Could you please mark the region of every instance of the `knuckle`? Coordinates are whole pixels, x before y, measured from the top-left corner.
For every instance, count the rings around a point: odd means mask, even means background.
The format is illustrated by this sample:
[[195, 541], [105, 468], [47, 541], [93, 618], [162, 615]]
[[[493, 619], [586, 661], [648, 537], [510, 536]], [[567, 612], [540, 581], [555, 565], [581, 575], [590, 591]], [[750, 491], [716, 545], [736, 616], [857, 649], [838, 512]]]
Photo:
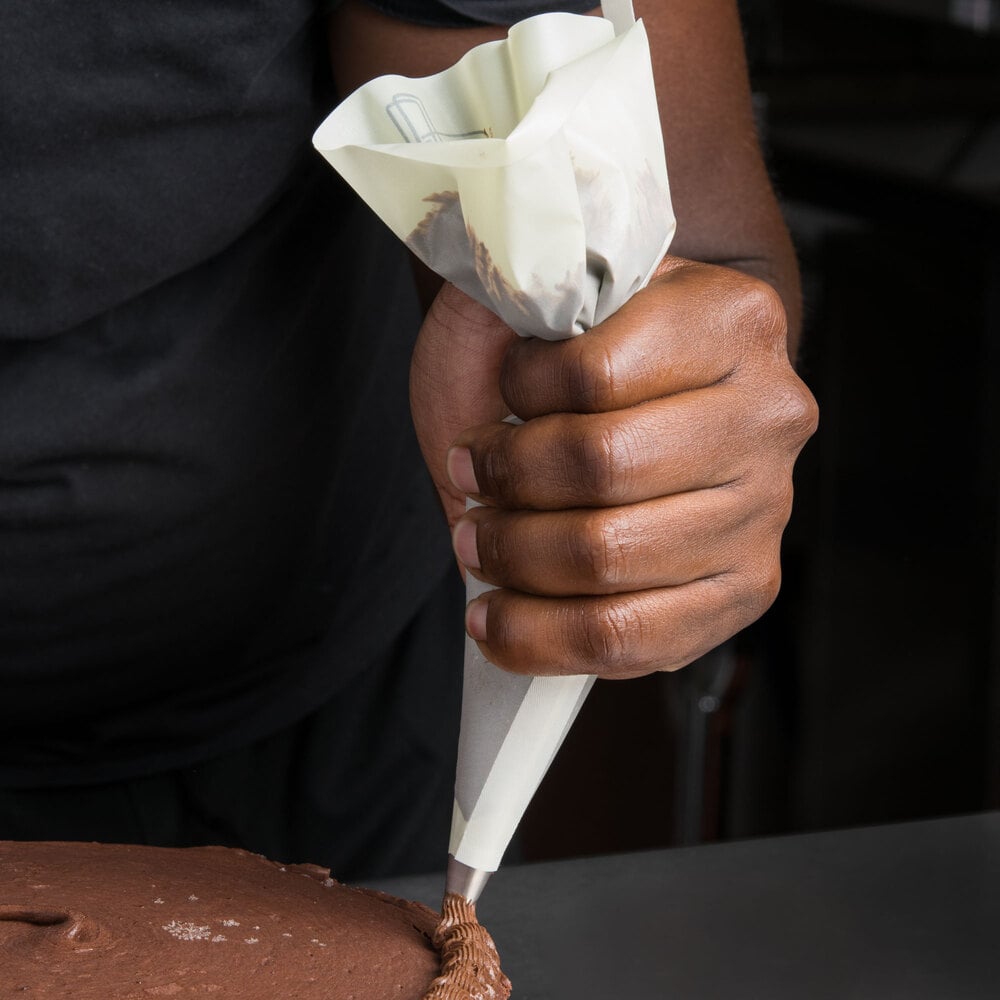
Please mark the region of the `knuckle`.
[[795, 455], [818, 428], [818, 406], [812, 394], [789, 366], [784, 377], [780, 376], [772, 381], [764, 403], [758, 412], [760, 420], [759, 430], [768, 433], [777, 441], [784, 442], [788, 449]]
[[512, 436], [508, 433], [498, 432], [475, 449], [475, 465], [476, 477], [480, 495], [495, 498], [504, 497], [512, 484], [516, 483], [514, 455], [512, 453]]
[[578, 484], [586, 501], [596, 506], [610, 506], [628, 491], [631, 465], [630, 457], [633, 450], [629, 436], [618, 423], [602, 422], [588, 425], [578, 437], [571, 449], [569, 460], [571, 467], [568, 471], [572, 480]]
[[766, 502], [765, 511], [766, 523], [780, 533], [784, 528], [790, 517], [793, 505], [794, 493], [794, 485], [790, 476], [776, 476], [770, 482]]
[[514, 548], [511, 543], [508, 533], [504, 530], [496, 517], [487, 515], [479, 517], [476, 521], [476, 545], [481, 571], [488, 576], [491, 582], [504, 579], [509, 568]]
[[717, 577], [715, 583], [717, 588], [716, 601], [718, 610], [717, 621], [726, 623], [727, 634], [732, 635], [755, 622], [772, 606], [780, 590], [782, 576], [780, 560], [776, 554], [766, 557]]
[[576, 338], [573, 342], [574, 351], [566, 357], [561, 374], [566, 389], [577, 411], [594, 413], [607, 411], [616, 408], [615, 375], [615, 360], [608, 351], [582, 338]]
[[599, 593], [613, 592], [619, 588], [625, 576], [627, 556], [627, 550], [615, 519], [602, 513], [585, 518], [581, 526], [569, 533], [568, 540], [570, 564], [575, 574], [589, 591]]
[[787, 315], [782, 301], [777, 291], [767, 282], [745, 275], [743, 280], [738, 285], [738, 296], [737, 309], [743, 322], [762, 335], [766, 335], [769, 342], [773, 344], [780, 343], [783, 353], [785, 339], [787, 335]]
[[777, 597], [780, 590], [782, 576], [780, 559], [776, 555], [766, 561], [752, 574], [746, 596], [745, 603], [748, 616], [747, 624], [760, 618], [773, 604]]
[[616, 601], [608, 602], [602, 601], [589, 605], [577, 630], [578, 650], [584, 662], [596, 668], [599, 672], [612, 675], [625, 672], [633, 665], [634, 653], [641, 638], [641, 623], [638, 617], [627, 604]]
[[790, 383], [782, 396], [781, 414], [790, 439], [794, 444], [801, 447], [818, 428], [819, 413], [817, 401], [804, 383], [792, 372]]
[[496, 658], [492, 660], [496, 665], [504, 667], [517, 662], [517, 652], [520, 647], [519, 639], [521, 635], [520, 622], [504, 591], [497, 591], [491, 597], [488, 608], [487, 619], [487, 642], [491, 651]]

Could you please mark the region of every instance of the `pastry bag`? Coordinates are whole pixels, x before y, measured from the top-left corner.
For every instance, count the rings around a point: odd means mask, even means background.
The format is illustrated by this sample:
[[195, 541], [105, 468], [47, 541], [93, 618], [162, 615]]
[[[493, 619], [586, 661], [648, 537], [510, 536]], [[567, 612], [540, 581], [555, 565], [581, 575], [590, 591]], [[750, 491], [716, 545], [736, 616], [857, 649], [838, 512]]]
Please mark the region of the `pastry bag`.
[[[409, 248], [431, 268], [497, 314], [520, 335], [559, 339], [579, 334], [608, 317], [646, 283], [668, 247], [675, 229], [645, 29], [634, 17], [630, 0], [605, 0], [605, 18], [550, 12], [514, 24], [506, 39], [477, 46], [446, 71], [420, 80], [388, 75], [369, 82], [341, 103], [315, 132], [314, 145]], [[592, 676], [527, 677], [508, 674], [486, 662], [474, 641], [467, 638], [461, 728], [447, 888], [474, 901], [500, 860], [529, 802], [591, 687]], [[469, 600], [488, 587], [469, 577]]]

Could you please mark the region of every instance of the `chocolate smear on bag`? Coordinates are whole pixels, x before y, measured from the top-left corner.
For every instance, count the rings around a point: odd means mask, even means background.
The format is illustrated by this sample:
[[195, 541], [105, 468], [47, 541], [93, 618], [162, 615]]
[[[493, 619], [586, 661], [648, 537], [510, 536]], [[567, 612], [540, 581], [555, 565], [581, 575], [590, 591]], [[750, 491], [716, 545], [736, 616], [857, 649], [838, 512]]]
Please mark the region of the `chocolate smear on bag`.
[[513, 329], [523, 336], [533, 335], [551, 338], [553, 330], [571, 331], [580, 308], [583, 270], [580, 266], [580, 280], [574, 280], [568, 272], [565, 279], [554, 286], [545, 285], [536, 275], [529, 290], [515, 288], [496, 264], [489, 249], [464, 219], [459, 192], [443, 191], [426, 196], [423, 201], [433, 206], [404, 241], [406, 245], [432, 269], [498, 315]]

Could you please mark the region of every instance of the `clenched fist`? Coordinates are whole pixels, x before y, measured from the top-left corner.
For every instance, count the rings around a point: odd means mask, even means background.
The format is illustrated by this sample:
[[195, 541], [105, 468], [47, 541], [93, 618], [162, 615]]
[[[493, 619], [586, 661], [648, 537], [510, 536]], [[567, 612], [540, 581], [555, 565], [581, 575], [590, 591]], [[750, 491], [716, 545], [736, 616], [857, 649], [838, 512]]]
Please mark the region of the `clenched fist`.
[[[417, 435], [452, 528], [455, 553], [466, 571], [498, 588], [470, 603], [465, 625], [490, 661], [513, 672], [537, 674], [592, 673], [617, 679], [683, 667], [755, 620], [769, 607], [778, 592], [780, 539], [791, 510], [793, 462], [818, 423], [815, 401], [788, 361], [784, 308], [771, 286], [736, 271], [667, 256], [651, 283], [612, 317], [583, 335], [560, 343], [520, 339], [486, 309], [447, 284], [436, 298], [415, 347], [411, 376], [411, 399]], [[502, 421], [509, 412], [525, 421], [520, 426]], [[467, 496], [484, 505], [466, 512]]]

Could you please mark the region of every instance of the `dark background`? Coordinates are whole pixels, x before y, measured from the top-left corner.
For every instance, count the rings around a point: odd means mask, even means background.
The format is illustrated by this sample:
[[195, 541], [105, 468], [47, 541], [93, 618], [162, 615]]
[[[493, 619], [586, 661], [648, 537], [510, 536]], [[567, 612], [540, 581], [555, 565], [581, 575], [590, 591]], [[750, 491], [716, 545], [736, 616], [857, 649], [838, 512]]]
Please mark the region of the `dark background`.
[[797, 464], [795, 512], [785, 536], [783, 593], [766, 617], [713, 655], [677, 674], [597, 685], [523, 823], [520, 850], [531, 860], [943, 816], [1000, 807], [1000, 603], [998, 534], [1000, 447], [1000, 0], [741, 0], [762, 138], [801, 260], [807, 315], [799, 370], [819, 401], [822, 425]]

